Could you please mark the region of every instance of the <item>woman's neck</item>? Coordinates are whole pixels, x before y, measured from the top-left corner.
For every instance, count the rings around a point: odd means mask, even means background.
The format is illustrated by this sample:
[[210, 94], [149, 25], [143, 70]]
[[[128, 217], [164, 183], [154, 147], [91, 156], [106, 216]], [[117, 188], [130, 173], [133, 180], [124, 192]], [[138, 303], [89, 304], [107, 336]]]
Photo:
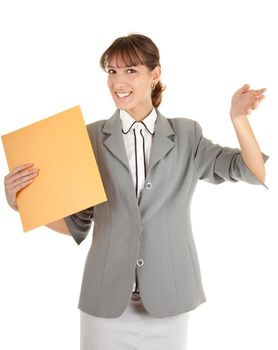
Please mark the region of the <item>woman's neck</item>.
[[137, 110], [126, 110], [127, 114], [128, 112], [130, 116], [132, 116], [133, 119], [137, 121], [141, 121], [147, 117], [152, 112], [153, 108], [153, 106], [152, 106], [145, 109]]

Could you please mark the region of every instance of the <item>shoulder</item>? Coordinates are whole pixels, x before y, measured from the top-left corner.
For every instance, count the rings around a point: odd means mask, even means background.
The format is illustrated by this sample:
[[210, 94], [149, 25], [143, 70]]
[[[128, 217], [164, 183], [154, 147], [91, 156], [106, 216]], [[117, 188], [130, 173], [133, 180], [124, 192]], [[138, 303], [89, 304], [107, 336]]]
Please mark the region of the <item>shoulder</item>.
[[103, 125], [107, 120], [108, 119], [101, 119], [103, 120], [98, 120], [93, 122], [86, 125], [88, 131], [91, 130], [101, 128]]
[[113, 130], [114, 127], [117, 127], [118, 123], [119, 111], [118, 108], [109, 118], [103, 119], [98, 120], [86, 125], [88, 132], [93, 132], [104, 131], [106, 128], [108, 132], [109, 131]]
[[194, 119], [186, 117], [171, 117], [167, 116], [167, 117], [163, 115], [159, 112], [169, 123], [174, 131], [177, 142], [181, 142], [181, 144], [187, 143], [187, 145], [196, 145], [202, 137], [202, 128], [199, 123], [199, 122]]
[[98, 120], [93, 122], [86, 125], [87, 131], [91, 139], [96, 140], [101, 133], [101, 131], [104, 125], [107, 120], [108, 119], [101, 119], [103, 120]]
[[187, 127], [191, 128], [194, 127], [195, 120], [194, 120], [190, 118], [180, 117], [177, 117], [173, 118], [167, 118], [169, 122], [175, 125], [176, 126]]
[[183, 132], [190, 133], [191, 133], [195, 135], [199, 133], [202, 129], [199, 123], [195, 120], [190, 118], [184, 117], [177, 117], [171, 118], [168, 117], [166, 118], [172, 127], [175, 133], [179, 133], [180, 132], [185, 133]]

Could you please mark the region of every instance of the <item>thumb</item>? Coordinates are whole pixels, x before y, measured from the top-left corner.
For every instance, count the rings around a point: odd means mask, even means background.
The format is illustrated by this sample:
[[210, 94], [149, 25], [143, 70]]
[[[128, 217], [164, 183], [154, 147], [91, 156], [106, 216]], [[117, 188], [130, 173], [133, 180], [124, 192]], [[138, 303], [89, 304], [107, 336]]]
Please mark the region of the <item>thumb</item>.
[[242, 93], [243, 93], [249, 90], [250, 86], [249, 84], [244, 84], [241, 89], [240, 89]]

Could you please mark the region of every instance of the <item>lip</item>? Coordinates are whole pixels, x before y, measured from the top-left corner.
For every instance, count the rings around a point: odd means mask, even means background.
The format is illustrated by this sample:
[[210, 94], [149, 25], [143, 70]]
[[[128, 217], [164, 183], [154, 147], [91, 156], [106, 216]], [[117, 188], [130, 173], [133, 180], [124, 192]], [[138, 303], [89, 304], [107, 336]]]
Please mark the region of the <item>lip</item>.
[[121, 100], [128, 98], [132, 93], [132, 91], [120, 92], [115, 91], [115, 94], [117, 97], [118, 98]]

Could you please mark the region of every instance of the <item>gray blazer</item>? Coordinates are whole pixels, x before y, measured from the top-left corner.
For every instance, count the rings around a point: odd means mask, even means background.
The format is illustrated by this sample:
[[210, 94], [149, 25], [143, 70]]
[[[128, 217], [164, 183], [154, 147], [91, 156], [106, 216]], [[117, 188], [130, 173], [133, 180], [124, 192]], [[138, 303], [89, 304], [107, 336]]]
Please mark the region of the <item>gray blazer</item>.
[[[104, 202], [64, 218], [75, 241], [79, 244], [85, 239], [94, 221], [92, 244], [86, 260], [78, 308], [87, 313], [101, 317], [119, 317], [126, 307], [131, 296], [136, 267], [140, 292], [143, 303], [149, 314], [157, 318], [175, 315], [192, 310], [205, 301], [198, 259], [191, 228], [190, 213], [191, 199], [199, 178], [217, 185], [225, 181], [236, 182], [240, 180], [253, 184], [262, 184], [251, 172], [244, 163], [239, 149], [222, 147], [203, 137], [200, 125], [194, 120], [183, 118], [166, 118], [157, 110], [157, 118], [145, 186], [139, 201], [137, 199], [121, 130], [122, 126], [118, 109], [109, 120], [100, 120], [87, 125], [87, 128], [108, 200]], [[265, 162], [269, 157], [263, 154]]]

